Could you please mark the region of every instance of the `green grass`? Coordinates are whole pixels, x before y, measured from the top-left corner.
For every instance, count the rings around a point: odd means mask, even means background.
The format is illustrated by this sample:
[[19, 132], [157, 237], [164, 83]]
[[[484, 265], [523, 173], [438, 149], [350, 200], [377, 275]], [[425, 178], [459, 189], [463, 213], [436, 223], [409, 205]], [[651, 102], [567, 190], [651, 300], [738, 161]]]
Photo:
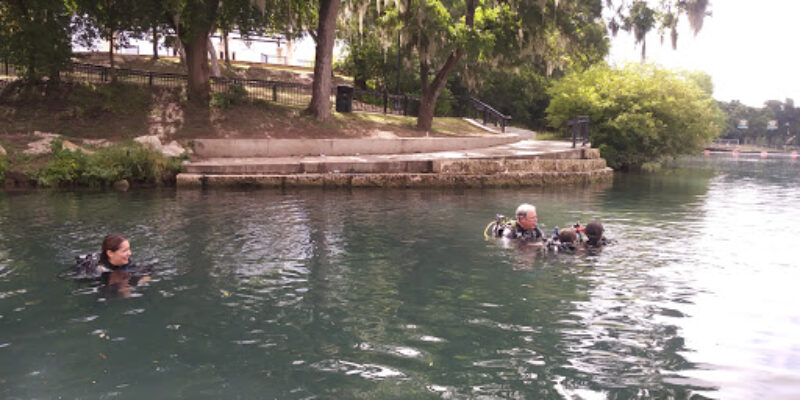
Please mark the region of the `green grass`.
[[565, 138], [559, 135], [555, 132], [547, 132], [537, 131], [535, 138], [537, 140], [554, 141], [558, 141], [571, 140], [571, 138]]
[[[394, 127], [411, 130], [416, 129], [417, 121], [417, 117], [372, 113], [333, 113], [334, 117], [340, 121], [345, 121], [349, 123], [366, 123], [384, 125], [387, 127]], [[434, 119], [432, 129], [435, 134], [455, 136], [472, 135], [489, 134], [489, 132], [481, 129], [459, 118], [443, 117], [438, 117]]]

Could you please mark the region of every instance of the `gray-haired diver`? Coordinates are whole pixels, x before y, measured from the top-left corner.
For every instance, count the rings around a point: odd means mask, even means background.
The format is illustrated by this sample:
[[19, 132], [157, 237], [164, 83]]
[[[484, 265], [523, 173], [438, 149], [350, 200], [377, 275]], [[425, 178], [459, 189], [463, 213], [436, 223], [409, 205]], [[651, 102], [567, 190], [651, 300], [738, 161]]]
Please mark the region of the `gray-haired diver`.
[[528, 243], [541, 242], [543, 239], [543, 234], [538, 225], [538, 220], [535, 206], [525, 203], [517, 208], [515, 214], [517, 219], [513, 220], [497, 214], [495, 221], [490, 222], [487, 226], [484, 232], [485, 237], [516, 239], [522, 242], [530, 242]]

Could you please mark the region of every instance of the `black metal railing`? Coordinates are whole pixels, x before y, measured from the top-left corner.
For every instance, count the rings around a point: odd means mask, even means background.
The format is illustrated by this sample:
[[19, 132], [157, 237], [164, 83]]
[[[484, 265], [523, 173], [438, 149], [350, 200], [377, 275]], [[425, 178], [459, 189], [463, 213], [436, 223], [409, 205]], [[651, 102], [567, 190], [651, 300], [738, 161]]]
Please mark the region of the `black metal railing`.
[[[106, 66], [82, 63], [71, 63], [69, 68], [60, 73], [60, 78], [65, 81], [100, 83], [109, 83], [114, 79], [118, 82], [156, 87], [173, 88], [182, 87], [187, 84], [187, 76], [183, 74], [147, 71], [123, 68], [111, 68]], [[303, 106], [309, 104], [312, 93], [312, 84], [266, 80], [216, 77], [210, 77], [210, 86], [212, 93], [224, 93], [237, 84], [245, 90], [247, 98], [290, 105]], [[419, 116], [420, 100], [418, 96], [375, 91], [353, 90], [351, 110], [355, 112], [368, 112], [410, 116]], [[437, 101], [434, 115], [438, 117], [449, 117], [472, 118], [481, 121], [484, 125], [493, 124], [503, 131], [511, 117], [503, 114], [490, 106], [470, 96], [440, 96]], [[13, 65], [0, 60], [0, 73], [9, 76], [16, 76], [17, 72]], [[331, 88], [332, 108], [336, 95], [336, 86]]]
[[566, 126], [567, 132], [572, 134], [572, 147], [575, 148], [579, 139], [581, 142], [581, 147], [582, 147], [589, 143], [589, 126], [590, 120], [589, 116], [581, 115], [568, 120]]
[[[434, 115], [438, 117], [448, 117], [471, 118], [481, 121], [484, 125], [493, 124], [499, 127], [502, 132], [512, 117], [503, 114], [492, 107], [470, 96], [440, 96], [437, 100]], [[352, 110], [358, 112], [370, 112], [410, 116], [419, 116], [420, 98], [414, 95], [402, 95], [371, 91], [359, 90], [354, 90]]]

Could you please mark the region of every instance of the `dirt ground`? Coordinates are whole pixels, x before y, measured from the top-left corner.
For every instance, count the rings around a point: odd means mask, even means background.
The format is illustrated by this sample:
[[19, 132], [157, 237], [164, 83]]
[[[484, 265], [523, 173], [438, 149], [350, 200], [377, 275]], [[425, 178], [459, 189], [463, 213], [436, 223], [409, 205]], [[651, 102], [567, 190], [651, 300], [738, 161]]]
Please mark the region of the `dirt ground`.
[[78, 85], [63, 84], [56, 86], [14, 88], [12, 84], [0, 89], [0, 144], [8, 151], [26, 150], [28, 144], [39, 139], [34, 132], [54, 133], [77, 144], [90, 144], [98, 140], [113, 142], [123, 141], [146, 135], [157, 135], [163, 143], [175, 140], [184, 145], [196, 138], [380, 138], [438, 136], [476, 136], [494, 134], [458, 118], [436, 118], [431, 132], [416, 130], [416, 118], [391, 115], [363, 113], [333, 113], [329, 121], [320, 122], [306, 114], [302, 107], [263, 102], [247, 102], [226, 108], [196, 107], [182, 99], [179, 89], [154, 89], [128, 84], [112, 85]]

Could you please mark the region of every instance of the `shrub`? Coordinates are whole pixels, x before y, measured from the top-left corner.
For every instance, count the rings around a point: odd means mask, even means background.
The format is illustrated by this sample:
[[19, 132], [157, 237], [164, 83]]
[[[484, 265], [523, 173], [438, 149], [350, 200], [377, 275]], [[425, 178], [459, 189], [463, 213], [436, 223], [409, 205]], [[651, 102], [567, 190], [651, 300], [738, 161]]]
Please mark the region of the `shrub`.
[[96, 187], [108, 186], [124, 178], [132, 183], [144, 183], [157, 184], [169, 180], [181, 170], [181, 159], [169, 158], [150, 148], [137, 143], [119, 145], [101, 149], [91, 155], [78, 151], [64, 150], [59, 143], [53, 146], [53, 159], [42, 167], [37, 174], [37, 180], [40, 185], [47, 186], [82, 185]]
[[8, 162], [6, 156], [0, 155], [0, 182], [4, 181], [6, 172], [8, 169]]
[[640, 168], [645, 163], [657, 163], [667, 158], [696, 151], [711, 139], [719, 135], [723, 124], [723, 114], [710, 95], [684, 74], [676, 73], [649, 65], [642, 66], [637, 64], [618, 69], [601, 66], [567, 76], [553, 85], [550, 90], [551, 101], [547, 111], [549, 124], [557, 128], [564, 128], [569, 119], [578, 115], [588, 115], [591, 121], [590, 138], [592, 145], [598, 148], [611, 167], [618, 169]]
[[213, 93], [211, 97], [211, 106], [222, 109], [227, 109], [235, 105], [243, 104], [248, 99], [248, 92], [240, 82], [235, 82], [228, 85], [228, 88], [223, 92], [217, 93]]

